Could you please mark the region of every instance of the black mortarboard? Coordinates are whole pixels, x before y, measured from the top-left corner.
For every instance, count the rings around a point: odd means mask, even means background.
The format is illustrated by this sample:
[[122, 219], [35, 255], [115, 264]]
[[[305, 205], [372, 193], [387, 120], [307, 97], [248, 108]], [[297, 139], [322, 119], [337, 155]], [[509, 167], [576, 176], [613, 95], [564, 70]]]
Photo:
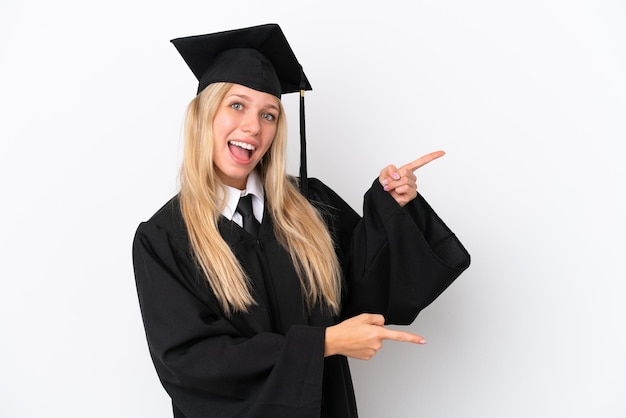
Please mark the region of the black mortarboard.
[[199, 81], [198, 94], [212, 82], [229, 82], [243, 85], [250, 88], [268, 93], [280, 98], [283, 93], [301, 92], [300, 111], [301, 156], [300, 167], [300, 186], [303, 193], [307, 196], [306, 148], [304, 106], [304, 90], [311, 90], [311, 86], [281, 29], [276, 23], [202, 35], [173, 39], [172, 42]]

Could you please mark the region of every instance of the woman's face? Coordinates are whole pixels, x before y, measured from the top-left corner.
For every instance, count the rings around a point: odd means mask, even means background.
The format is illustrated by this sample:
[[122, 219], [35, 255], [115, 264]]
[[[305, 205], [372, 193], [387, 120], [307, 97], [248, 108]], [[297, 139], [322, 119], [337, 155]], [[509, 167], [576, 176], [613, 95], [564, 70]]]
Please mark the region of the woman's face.
[[280, 107], [278, 98], [270, 94], [262, 92], [240, 85], [235, 84], [230, 89], [219, 106], [213, 121], [214, 144], [213, 155], [213, 163], [217, 174], [223, 183], [241, 190], [245, 189], [247, 177], [254, 169], [271, 145], [276, 133]]

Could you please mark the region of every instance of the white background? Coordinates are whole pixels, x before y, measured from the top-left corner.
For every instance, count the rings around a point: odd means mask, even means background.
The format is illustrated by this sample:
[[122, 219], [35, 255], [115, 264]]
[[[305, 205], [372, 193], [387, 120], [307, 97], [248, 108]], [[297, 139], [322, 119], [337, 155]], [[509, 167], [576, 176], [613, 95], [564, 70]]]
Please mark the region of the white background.
[[[0, 417], [170, 417], [169, 400], [159, 384], [148, 355], [135, 292], [130, 252], [134, 230], [176, 191], [181, 148], [180, 133], [184, 109], [195, 93], [196, 81], [170, 42], [171, 38], [274, 22], [281, 25], [315, 89], [306, 96], [310, 175], [323, 179], [359, 211], [362, 195], [383, 165], [404, 163], [432, 150], [445, 149], [448, 155], [418, 171], [420, 190], [472, 253], [473, 264], [409, 329], [428, 338], [426, 347], [389, 342], [371, 362], [351, 361], [361, 417], [626, 417], [626, 301], [623, 143], [626, 135], [626, 6], [622, 0], [430, 1], [387, 1], [373, 7], [362, 1], [148, 1], [110, 0], [105, 2], [1, 0], [0, 9], [0, 179], [2, 190], [0, 245]], [[297, 173], [297, 97], [284, 97], [291, 123], [290, 172]]]

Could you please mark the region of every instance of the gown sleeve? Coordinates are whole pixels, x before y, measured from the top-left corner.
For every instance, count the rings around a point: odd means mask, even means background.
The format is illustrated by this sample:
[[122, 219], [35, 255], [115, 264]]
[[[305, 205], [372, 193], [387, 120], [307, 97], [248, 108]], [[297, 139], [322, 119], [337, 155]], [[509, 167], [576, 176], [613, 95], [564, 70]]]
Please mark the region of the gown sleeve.
[[192, 417], [293, 417], [319, 417], [322, 390], [324, 327], [294, 326], [285, 335], [269, 332], [252, 333], [238, 325], [221, 313], [206, 281], [200, 277], [186, 250], [178, 247], [170, 232], [149, 223], [143, 223], [138, 228], [133, 245], [133, 257], [138, 295], [150, 352], [161, 382], [172, 399], [177, 416]]
[[[355, 224], [354, 211], [329, 188], [325, 193], [341, 215], [337, 217], [340, 226], [336, 226], [334, 235], [348, 255], [343, 263], [346, 277], [346, 293], [343, 301], [342, 317], [350, 317], [364, 312], [384, 314], [387, 324], [407, 325], [413, 322], [419, 313], [439, 296], [470, 265], [470, 256], [461, 243], [420, 194], [403, 208], [385, 191], [376, 179], [365, 195], [362, 218]], [[349, 245], [345, 239], [349, 235]]]

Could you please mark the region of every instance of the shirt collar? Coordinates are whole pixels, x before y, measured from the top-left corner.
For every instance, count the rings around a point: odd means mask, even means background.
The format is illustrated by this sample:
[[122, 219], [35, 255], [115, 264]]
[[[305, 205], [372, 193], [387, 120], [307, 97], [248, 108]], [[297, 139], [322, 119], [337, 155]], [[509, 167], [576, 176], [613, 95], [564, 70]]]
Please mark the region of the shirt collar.
[[245, 190], [240, 190], [230, 186], [225, 186], [226, 189], [225, 206], [221, 214], [229, 220], [233, 220], [240, 197], [250, 194], [253, 196], [253, 211], [255, 216], [260, 223], [262, 221], [264, 206], [264, 190], [262, 182], [257, 172], [253, 170], [248, 176]]

